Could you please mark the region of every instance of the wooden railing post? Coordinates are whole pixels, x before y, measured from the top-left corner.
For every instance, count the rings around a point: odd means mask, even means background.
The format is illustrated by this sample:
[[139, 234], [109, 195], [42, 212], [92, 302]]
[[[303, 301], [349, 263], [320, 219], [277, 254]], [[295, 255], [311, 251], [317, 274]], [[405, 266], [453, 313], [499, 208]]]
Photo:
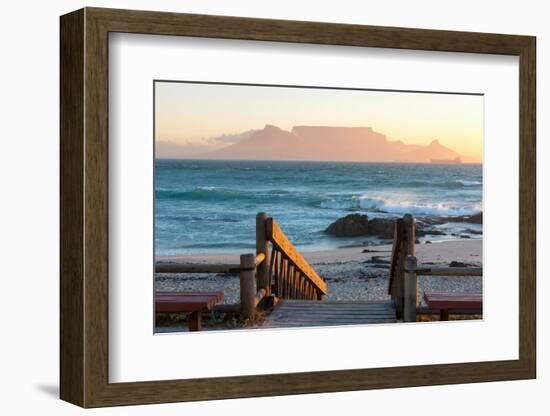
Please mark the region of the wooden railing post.
[[240, 278], [240, 310], [245, 319], [252, 318], [255, 312], [255, 298], [256, 294], [254, 277], [255, 267], [255, 260], [256, 256], [253, 254], [244, 254], [240, 256], [240, 270], [239, 274]]
[[405, 260], [404, 285], [403, 320], [406, 322], [416, 322], [416, 313], [418, 298], [418, 278], [416, 273], [417, 261], [416, 256], [408, 255]]
[[403, 308], [402, 302], [403, 298], [403, 280], [404, 248], [403, 236], [404, 232], [404, 224], [403, 219], [395, 219], [394, 228], [394, 235], [392, 247], [390, 270], [390, 275], [388, 291], [396, 307], [396, 314], [399, 320], [402, 318]]
[[405, 263], [408, 256], [415, 256], [416, 225], [416, 221], [414, 217], [410, 214], [405, 214], [403, 217], [403, 254], [401, 258], [403, 262], [401, 268], [402, 268], [401, 277], [403, 280], [401, 287], [403, 288], [403, 298], [402, 302], [403, 308], [403, 318], [405, 321], [405, 308], [404, 304], [407, 302], [406, 298], [408, 295], [405, 289], [405, 284], [407, 276], [404, 270], [406, 267]]
[[410, 255], [415, 256], [415, 242], [416, 238], [415, 234], [416, 222], [415, 218], [411, 214], [407, 214], [403, 216], [404, 228], [404, 242], [405, 254], [406, 256]]
[[269, 272], [269, 243], [267, 237], [267, 220], [268, 216], [267, 213], [262, 212], [257, 214], [256, 221], [256, 254], [264, 253], [266, 259], [257, 266], [257, 290], [265, 289], [266, 293], [266, 296], [270, 296], [272, 291]]

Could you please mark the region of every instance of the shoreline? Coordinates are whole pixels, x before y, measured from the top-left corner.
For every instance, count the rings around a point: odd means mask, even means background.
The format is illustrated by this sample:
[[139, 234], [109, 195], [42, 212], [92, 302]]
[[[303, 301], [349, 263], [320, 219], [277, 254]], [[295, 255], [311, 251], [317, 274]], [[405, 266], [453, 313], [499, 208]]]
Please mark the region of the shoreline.
[[[416, 244], [416, 254], [420, 263], [431, 262], [437, 264], [441, 264], [452, 261], [473, 262], [477, 265], [482, 265], [482, 239], [468, 239], [466, 240], [453, 240], [435, 241], [431, 244]], [[382, 244], [378, 245], [350, 246], [344, 246], [326, 250], [300, 251], [305, 259], [312, 264], [317, 264], [321, 261], [325, 263], [329, 262], [364, 261], [374, 256], [379, 252], [391, 252], [392, 244]], [[224, 253], [189, 255], [169, 255], [155, 256], [155, 262], [198, 263], [238, 263], [240, 254], [253, 253], [255, 250], [243, 250], [242, 253]]]
[[[369, 213], [362, 213], [354, 212], [330, 222], [324, 230], [319, 231], [320, 235], [316, 239], [316, 243], [303, 245], [297, 244], [296, 247], [302, 254], [322, 252], [351, 248], [364, 248], [391, 245], [393, 240], [394, 221], [398, 218], [391, 216], [375, 216]], [[436, 244], [461, 241], [474, 240], [483, 241], [482, 211], [473, 214], [468, 214], [456, 216], [416, 216], [416, 245]], [[208, 253], [170, 254], [159, 255], [155, 258], [168, 258], [191, 257], [198, 258], [204, 256], [221, 256], [238, 255], [253, 252], [254, 248], [240, 250], [233, 248], [217, 248]], [[358, 218], [351, 220], [350, 226], [358, 229], [349, 229], [345, 222], [351, 217], [363, 217], [358, 220], [366, 224], [353, 224]], [[372, 231], [370, 224], [376, 222]], [[368, 223], [368, 232], [363, 228]]]
[[[329, 286], [328, 300], [389, 300], [388, 292], [389, 264], [391, 256], [391, 244], [360, 247], [350, 247], [301, 253], [306, 259], [325, 280]], [[236, 303], [239, 298], [239, 275], [205, 274], [155, 274], [155, 287], [159, 290], [178, 291], [176, 290], [209, 291], [223, 290], [225, 297], [224, 303]], [[416, 244], [416, 254], [420, 263], [440, 266], [449, 266], [452, 261], [463, 263], [468, 266], [477, 267], [482, 266], [482, 250], [483, 240], [464, 240], [446, 241], [435, 244]], [[423, 276], [420, 280], [420, 290], [450, 292], [482, 292], [482, 277]], [[239, 254], [212, 254], [210, 255], [172, 256], [156, 256], [156, 262], [196, 263], [202, 264], [239, 263]]]

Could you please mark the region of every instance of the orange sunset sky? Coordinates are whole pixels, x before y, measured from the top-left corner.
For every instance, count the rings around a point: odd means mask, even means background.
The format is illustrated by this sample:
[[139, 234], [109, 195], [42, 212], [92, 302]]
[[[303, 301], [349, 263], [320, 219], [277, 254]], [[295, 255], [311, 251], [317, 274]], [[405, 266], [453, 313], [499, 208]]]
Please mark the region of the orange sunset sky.
[[235, 134], [254, 129], [262, 129], [267, 123], [288, 131], [295, 125], [362, 127], [370, 127], [386, 136], [388, 140], [400, 140], [407, 144], [428, 144], [436, 138], [443, 145], [476, 162], [482, 161], [483, 137], [483, 95], [418, 93], [362, 90], [296, 88], [169, 82], [155, 82], [155, 140], [182, 145], [206, 143], [207, 139], [225, 134]]

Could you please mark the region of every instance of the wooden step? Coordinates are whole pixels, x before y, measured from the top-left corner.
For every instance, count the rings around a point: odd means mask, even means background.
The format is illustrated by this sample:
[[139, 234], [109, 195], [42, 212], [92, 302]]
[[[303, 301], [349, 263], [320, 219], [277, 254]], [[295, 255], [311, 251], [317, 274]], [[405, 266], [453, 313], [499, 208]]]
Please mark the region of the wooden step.
[[266, 318], [262, 327], [267, 328], [302, 327], [333, 326], [390, 323], [396, 322], [396, 313], [394, 303], [390, 301], [356, 302], [318, 301], [289, 300], [282, 300], [270, 314]]

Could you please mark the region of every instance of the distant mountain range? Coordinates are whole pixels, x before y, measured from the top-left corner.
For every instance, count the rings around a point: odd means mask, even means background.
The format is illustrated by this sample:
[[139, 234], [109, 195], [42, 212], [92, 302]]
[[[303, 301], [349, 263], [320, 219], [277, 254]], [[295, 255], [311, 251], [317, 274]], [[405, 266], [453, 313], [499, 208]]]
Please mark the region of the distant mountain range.
[[452, 160], [458, 158], [465, 162], [474, 161], [442, 145], [436, 138], [428, 145], [406, 144], [401, 141], [389, 141], [386, 136], [368, 127], [300, 126], [295, 126], [289, 132], [272, 125], [266, 125], [262, 130], [251, 130], [236, 134], [227, 134], [216, 137], [206, 138], [199, 141], [176, 142], [168, 141], [156, 141], [155, 152], [157, 158], [186, 158], [242, 160], [298, 160], [323, 161], [408, 162], [424, 163], [433, 160]]
[[266, 125], [264, 129], [247, 132], [242, 139], [222, 148], [193, 155], [194, 158], [239, 160], [304, 160], [308, 161], [409, 162], [429, 162], [433, 159], [447, 159], [464, 158], [456, 152], [442, 145], [437, 139], [432, 141], [429, 145], [406, 144], [401, 141], [390, 141], [382, 134], [375, 131], [370, 127], [297, 126], [288, 131], [284, 130], [272, 125]]

